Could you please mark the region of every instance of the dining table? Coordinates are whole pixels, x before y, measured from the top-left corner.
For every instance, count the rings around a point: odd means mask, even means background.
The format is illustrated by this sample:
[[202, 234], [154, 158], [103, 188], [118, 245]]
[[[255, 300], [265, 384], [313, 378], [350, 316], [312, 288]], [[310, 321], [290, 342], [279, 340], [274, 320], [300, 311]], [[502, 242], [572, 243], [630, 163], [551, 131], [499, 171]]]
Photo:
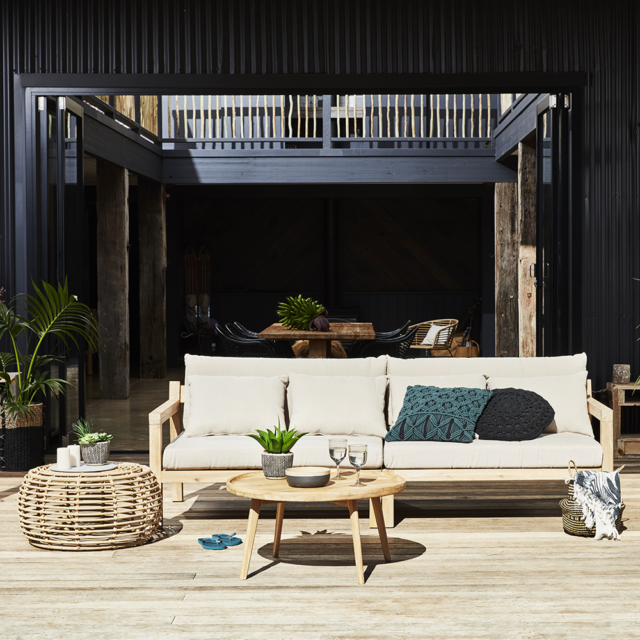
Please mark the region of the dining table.
[[259, 338], [263, 339], [296, 341], [301, 340], [309, 340], [309, 358], [329, 358], [331, 353], [331, 341], [363, 341], [376, 339], [372, 323], [331, 322], [329, 331], [323, 332], [319, 331], [291, 329], [278, 322], [271, 325], [259, 333]]

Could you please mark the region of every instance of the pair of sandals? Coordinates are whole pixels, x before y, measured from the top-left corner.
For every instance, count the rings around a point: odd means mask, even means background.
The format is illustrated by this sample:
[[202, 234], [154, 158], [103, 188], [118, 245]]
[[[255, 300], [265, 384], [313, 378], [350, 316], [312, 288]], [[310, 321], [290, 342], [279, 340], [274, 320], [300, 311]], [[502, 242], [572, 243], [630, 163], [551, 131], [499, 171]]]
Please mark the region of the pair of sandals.
[[235, 546], [241, 544], [242, 540], [234, 535], [237, 533], [235, 531], [232, 535], [224, 534], [214, 534], [209, 538], [199, 538], [198, 541], [203, 549], [212, 550], [223, 550], [230, 546]]

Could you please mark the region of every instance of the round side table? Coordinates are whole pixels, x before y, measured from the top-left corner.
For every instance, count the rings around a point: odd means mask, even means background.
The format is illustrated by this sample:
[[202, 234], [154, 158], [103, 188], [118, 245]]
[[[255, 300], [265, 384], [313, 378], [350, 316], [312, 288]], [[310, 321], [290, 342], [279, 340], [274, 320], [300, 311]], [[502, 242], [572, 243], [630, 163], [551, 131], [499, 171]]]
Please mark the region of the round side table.
[[109, 471], [90, 473], [77, 473], [52, 471], [49, 465], [33, 468], [24, 478], [18, 497], [18, 509], [21, 528], [31, 544], [37, 547], [56, 550], [91, 550], [114, 549], [139, 545], [149, 540], [158, 529], [162, 521], [162, 492], [156, 477], [148, 467], [130, 463], [119, 463], [117, 468]]

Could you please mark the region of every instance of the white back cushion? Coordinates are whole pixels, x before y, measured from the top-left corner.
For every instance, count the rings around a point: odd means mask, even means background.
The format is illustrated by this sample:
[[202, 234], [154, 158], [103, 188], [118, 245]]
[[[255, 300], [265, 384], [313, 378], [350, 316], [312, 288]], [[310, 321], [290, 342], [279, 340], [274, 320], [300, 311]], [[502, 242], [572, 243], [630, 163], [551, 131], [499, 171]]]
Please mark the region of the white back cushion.
[[384, 437], [387, 431], [384, 412], [387, 377], [343, 376], [310, 376], [290, 373], [287, 396], [290, 422], [290, 428], [311, 434], [318, 433], [326, 435], [359, 435]]
[[471, 374], [467, 375], [437, 376], [389, 376], [389, 426], [394, 425], [402, 408], [407, 388], [414, 385], [431, 386], [442, 388], [448, 388], [457, 387], [486, 389], [486, 378], [480, 374]]
[[[188, 385], [190, 377], [194, 375], [207, 376], [246, 376], [261, 377], [288, 376], [290, 372], [313, 375], [326, 376], [364, 376], [375, 377], [385, 375], [387, 366], [386, 355], [375, 358], [334, 359], [243, 358], [198, 356], [187, 354], [185, 358], [185, 384]], [[190, 420], [191, 406], [190, 394], [186, 392], [185, 397], [183, 421], [186, 429]]]
[[524, 377], [560, 376], [586, 371], [587, 359], [585, 353], [572, 356], [537, 358], [432, 358], [421, 357], [404, 360], [388, 356], [387, 375], [392, 376], [432, 376], [473, 374], [483, 374], [488, 377], [494, 376], [519, 378]]
[[236, 376], [207, 376], [191, 375], [188, 379], [186, 396], [190, 399], [191, 413], [189, 423], [185, 428], [185, 436], [192, 437], [211, 435], [244, 435], [273, 427], [280, 420], [281, 427], [285, 427], [284, 405], [287, 377], [283, 376], [266, 377]]
[[516, 388], [529, 390], [537, 393], [548, 401], [555, 411], [554, 423], [545, 431], [562, 433], [570, 432], [594, 437], [593, 431], [588, 414], [586, 388], [587, 372], [581, 372], [570, 375], [536, 377], [524, 378], [511, 378], [489, 377], [488, 382], [488, 389]]

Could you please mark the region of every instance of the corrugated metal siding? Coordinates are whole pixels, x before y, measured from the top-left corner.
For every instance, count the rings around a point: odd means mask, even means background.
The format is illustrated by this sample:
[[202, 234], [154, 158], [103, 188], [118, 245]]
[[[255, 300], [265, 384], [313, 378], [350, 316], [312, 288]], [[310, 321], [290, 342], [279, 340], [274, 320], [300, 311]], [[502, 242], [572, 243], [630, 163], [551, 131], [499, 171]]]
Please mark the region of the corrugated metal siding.
[[[604, 3], [578, 1], [502, 0], [413, 1], [351, 0], [228, 0], [219, 2], [116, 0], [68, 0], [55, 3], [31, 0], [2, 4], [3, 100], [5, 114], [11, 118], [11, 71], [53, 73], [177, 73], [290, 74], [553, 72], [588, 71], [590, 81], [585, 92], [584, 165], [583, 339], [598, 386], [603, 385], [614, 362], [632, 362], [635, 374], [640, 370], [635, 325], [640, 321], [639, 284], [631, 279], [640, 276], [638, 246], [640, 163], [638, 145], [640, 55], [637, 42], [640, 27], [638, 3], [633, 0]], [[0, 135], [4, 180], [2, 188], [4, 242], [11, 244], [10, 212], [13, 208], [11, 161], [11, 119], [4, 118]], [[9, 283], [13, 278], [5, 244], [4, 278]]]

